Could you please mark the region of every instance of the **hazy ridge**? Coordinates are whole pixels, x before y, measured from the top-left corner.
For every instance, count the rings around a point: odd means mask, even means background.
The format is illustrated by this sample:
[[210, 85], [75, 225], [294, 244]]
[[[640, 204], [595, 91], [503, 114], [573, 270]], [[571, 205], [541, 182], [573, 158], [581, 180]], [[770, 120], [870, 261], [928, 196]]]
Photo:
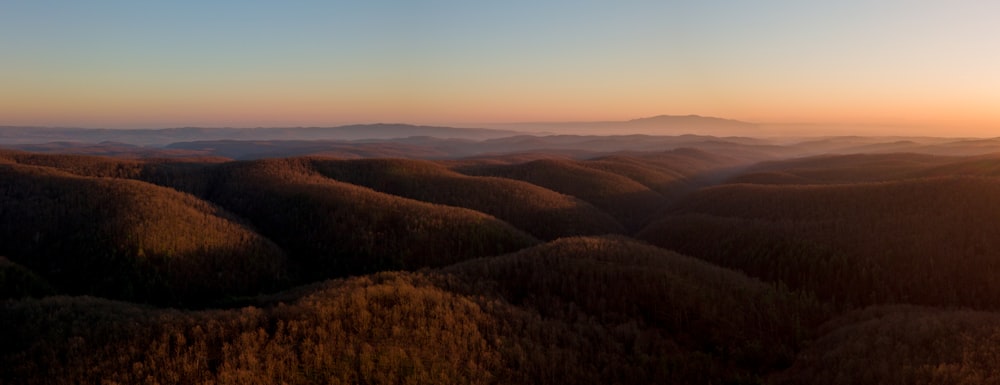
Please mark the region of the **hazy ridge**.
[[1000, 214], [1000, 160], [990, 140], [851, 137], [788, 139], [691, 135], [665, 136], [517, 135], [487, 139], [412, 137], [400, 139], [188, 142], [169, 146], [49, 144], [42, 151], [118, 152], [116, 157], [2, 150], [0, 154], [0, 265], [0, 383], [337, 383], [993, 383], [1000, 288], [996, 283], [1000, 250], [995, 220]]

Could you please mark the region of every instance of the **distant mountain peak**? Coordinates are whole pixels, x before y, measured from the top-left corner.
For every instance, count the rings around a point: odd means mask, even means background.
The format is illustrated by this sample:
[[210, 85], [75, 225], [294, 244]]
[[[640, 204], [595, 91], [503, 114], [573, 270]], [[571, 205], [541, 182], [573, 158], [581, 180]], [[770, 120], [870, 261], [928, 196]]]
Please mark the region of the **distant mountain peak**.
[[674, 124], [684, 123], [687, 124], [696, 123], [717, 125], [721, 124], [748, 127], [756, 127], [756, 124], [737, 120], [715, 117], [711, 117], [692, 114], [688, 115], [660, 115], [629, 120], [626, 122], [632, 124], [638, 123], [645, 124], [651, 123]]

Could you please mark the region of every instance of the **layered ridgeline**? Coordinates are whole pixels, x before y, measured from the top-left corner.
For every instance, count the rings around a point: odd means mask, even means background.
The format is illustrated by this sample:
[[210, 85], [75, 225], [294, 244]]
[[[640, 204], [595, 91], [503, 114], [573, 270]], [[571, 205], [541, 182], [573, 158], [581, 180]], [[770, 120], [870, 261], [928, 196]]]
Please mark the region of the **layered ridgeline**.
[[625, 176], [585, 166], [571, 160], [543, 159], [520, 164], [508, 165], [470, 165], [455, 167], [456, 171], [469, 175], [490, 176], [521, 180], [582, 199], [605, 211], [631, 230], [644, 222], [651, 208], [656, 209], [665, 202], [665, 197], [642, 184]]
[[[633, 228], [665, 201], [664, 194], [697, 187], [699, 171], [719, 169], [732, 160], [692, 150], [552, 163], [556, 174], [569, 170], [569, 178], [558, 185], [562, 193], [516, 179], [463, 175], [435, 162], [407, 160], [366, 160], [344, 161], [312, 158], [226, 162], [211, 159], [185, 160], [128, 160], [72, 155], [44, 155], [5, 151], [0, 158], [13, 169], [31, 169], [60, 175], [49, 182], [74, 191], [85, 185], [132, 186], [132, 195], [154, 197], [164, 193], [190, 204], [200, 204], [240, 227], [239, 239], [258, 239], [280, 255], [281, 266], [259, 267], [273, 277], [239, 290], [204, 291], [196, 285], [184, 290], [202, 293], [198, 301], [249, 294], [313, 280], [386, 270], [439, 266], [465, 259], [508, 252], [534, 244], [534, 238], [549, 239], [565, 236], [627, 232], [621, 221]], [[192, 300], [189, 294], [170, 294], [164, 279], [150, 277], [164, 265], [147, 254], [177, 254], [175, 246], [160, 252], [139, 244], [127, 246], [117, 238], [123, 234], [118, 228], [97, 226], [89, 234], [45, 245], [63, 249], [40, 252], [28, 251], [33, 234], [20, 234], [11, 237], [9, 257], [47, 278], [64, 270], [87, 276], [88, 269], [67, 268], [62, 258], [50, 262], [28, 262], [25, 258], [64, 253], [78, 249], [93, 254], [112, 249], [99, 239], [116, 242], [114, 259], [142, 265], [129, 281], [161, 287], [159, 295], [131, 294], [130, 283], [96, 284], [85, 278], [66, 293], [83, 293], [159, 303], [180, 303]], [[217, 247], [199, 242], [213, 232], [200, 232], [200, 222], [172, 216], [185, 210], [149, 214], [151, 218], [189, 224], [176, 227], [199, 235], [191, 236], [167, 229], [149, 230], [163, 239], [178, 237], [189, 243], [185, 253], [195, 255]], [[51, 200], [20, 208], [22, 216], [37, 210], [60, 210], [61, 200]], [[106, 224], [102, 216], [73, 212], [82, 228], [90, 218]], [[135, 207], [121, 208], [120, 213], [147, 210], [144, 200], [136, 198]], [[98, 189], [93, 194], [110, 199], [113, 195]], [[589, 180], [591, 184], [572, 189], [572, 184]], [[59, 229], [51, 233], [64, 235], [71, 230]], [[21, 196], [33, 196], [33, 190], [23, 190]], [[638, 195], [619, 194], [623, 188]], [[18, 231], [38, 227], [29, 223]], [[10, 191], [21, 189], [15, 182]], [[199, 276], [198, 281], [214, 282]], [[21, 205], [12, 199], [10, 206]], [[231, 250], [248, 247], [241, 244]]]
[[362, 160], [313, 160], [312, 167], [325, 176], [342, 181], [371, 188], [383, 192], [424, 201], [472, 209], [495, 216], [539, 238], [552, 239], [563, 236], [623, 233], [624, 229], [615, 219], [582, 200], [528, 183], [505, 178], [468, 176], [452, 171], [440, 164], [428, 161], [393, 159], [366, 159]]
[[84, 157], [41, 156], [7, 152], [0, 167], [0, 212], [0, 254], [36, 273], [63, 293], [100, 295], [111, 298], [166, 304], [199, 304], [235, 296], [251, 295], [314, 280], [378, 271], [438, 266], [476, 257], [505, 253], [535, 244], [536, 239], [492, 216], [471, 210], [422, 202], [390, 195], [323, 177], [309, 169], [309, 160], [220, 163], [136, 162]]
[[731, 173], [734, 168], [747, 161], [741, 158], [711, 154], [700, 150], [683, 148], [670, 151], [601, 156], [592, 159], [580, 160], [548, 158], [512, 163], [497, 163], [488, 158], [456, 162], [452, 162], [451, 168], [466, 175], [490, 176], [521, 180], [581, 199], [592, 204], [611, 215], [631, 231], [639, 230], [655, 212], [669, 201], [703, 186], [713, 183]]
[[762, 162], [744, 169], [737, 175], [731, 177], [726, 183], [774, 184], [779, 185], [812, 184], [837, 184], [893, 181], [931, 177], [960, 176], [1000, 176], [1000, 156], [993, 154], [961, 157], [957, 156], [945, 156], [910, 153], [895, 153], [891, 154], [867, 154], [827, 155]]
[[215, 169], [206, 198], [246, 218], [258, 228], [261, 233], [278, 243], [293, 259], [299, 276], [306, 281], [387, 270], [412, 269], [428, 266], [440, 266], [475, 257], [500, 254], [520, 249], [538, 243], [535, 238], [494, 217], [473, 210], [424, 202], [387, 194], [325, 177], [311, 169], [312, 162], [306, 158], [227, 163]]
[[1000, 356], [997, 347], [1000, 342], [1000, 313], [965, 310], [940, 309], [909, 306], [878, 306], [850, 313], [823, 326], [821, 336], [800, 354], [793, 366], [768, 378], [768, 383], [779, 384], [971, 384], [992, 384], [1000, 382], [996, 366]]
[[787, 185], [732, 184], [706, 188], [681, 200], [663, 217], [639, 233], [638, 237], [658, 245], [744, 271], [753, 275], [817, 293], [821, 298], [845, 305], [896, 303], [950, 306], [970, 306], [982, 309], [1000, 309], [1000, 284], [995, 278], [1000, 272], [1000, 227], [994, 226], [1000, 215], [1000, 178], [972, 176], [951, 176], [856, 184]]
[[227, 161], [217, 159], [137, 160], [0, 152], [0, 350], [0, 384], [67, 383], [816, 383], [994, 383], [1000, 286], [994, 278], [1000, 273], [1000, 177], [997, 156], [953, 157], [906, 154], [816, 156], [745, 165], [749, 156], [726, 147], [725, 156], [689, 149], [599, 155], [586, 160], [540, 152], [447, 161], [305, 158]]
[[38, 274], [61, 292], [75, 294], [90, 294], [116, 298], [163, 303], [187, 303], [229, 295], [246, 295], [274, 289], [284, 284], [286, 267], [286, 254], [270, 241], [254, 232], [238, 219], [216, 206], [175, 190], [139, 181], [110, 178], [81, 177], [51, 168], [0, 163], [0, 254]]
[[0, 312], [0, 321], [9, 326], [0, 331], [0, 378], [22, 384], [163, 382], [168, 383], [265, 384], [276, 383], [721, 383], [754, 382], [787, 366], [825, 310], [812, 299], [697, 260], [620, 238], [571, 238], [552, 242], [498, 258], [475, 259], [445, 269], [410, 273], [383, 273], [323, 283], [263, 299], [256, 306], [229, 310], [201, 311], [162, 310], [85, 297], [56, 297], [7, 303]]
[[[869, 154], [827, 155], [763, 162], [749, 167], [740, 174], [730, 179], [727, 183], [782, 184], [839, 184], [898, 180], [933, 175], [933, 170], [949, 164], [949, 170], [957, 171], [961, 167], [952, 166], [956, 163], [968, 163], [969, 159], [965, 158], [919, 154]], [[951, 173], [941, 173], [940, 175], [956, 175]]]

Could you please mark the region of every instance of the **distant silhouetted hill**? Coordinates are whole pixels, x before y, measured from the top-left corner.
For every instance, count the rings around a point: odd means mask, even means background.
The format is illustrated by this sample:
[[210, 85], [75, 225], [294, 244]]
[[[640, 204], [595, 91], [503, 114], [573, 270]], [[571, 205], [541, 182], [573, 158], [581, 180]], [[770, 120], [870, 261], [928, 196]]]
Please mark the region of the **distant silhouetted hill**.
[[928, 155], [924, 154], [895, 153], [891, 154], [872, 154], [826, 155], [775, 161], [763, 162], [745, 169], [742, 174], [730, 179], [727, 183], [790, 184], [826, 184], [887, 181], [912, 178], [934, 167], [958, 161], [963, 158]]
[[[544, 154], [543, 158], [562, 157], [582, 159], [624, 152], [659, 152], [687, 148], [697, 148], [746, 161], [754, 161], [773, 158], [778, 155], [796, 153], [796, 149], [774, 145], [764, 140], [738, 137], [724, 138], [691, 135], [669, 136], [628, 135], [602, 136], [558, 135], [543, 136], [518, 135], [509, 137], [481, 140], [459, 139], [445, 139], [433, 137], [411, 137], [387, 139], [347, 140], [204, 140], [171, 143], [162, 149], [152, 148], [148, 157], [156, 156], [156, 151], [168, 153], [172, 151], [202, 155], [209, 155], [237, 159], [251, 159], [302, 156], [326, 156], [344, 158], [373, 158], [388, 157], [418, 159], [492, 158], [505, 155]], [[13, 146], [24, 149], [33, 149], [40, 146]]]
[[111, 141], [137, 145], [164, 145], [175, 142], [206, 140], [346, 140], [403, 138], [417, 136], [429, 136], [441, 138], [488, 139], [523, 134], [518, 131], [491, 129], [446, 127], [380, 123], [325, 127], [229, 128], [214, 128], [192, 127], [153, 129], [100, 129], [78, 128], [25, 127], [0, 126], [0, 144], [30, 144], [60, 142], [74, 142], [97, 143]]
[[648, 135], [675, 135], [688, 134], [734, 136], [751, 136], [759, 134], [760, 130], [758, 125], [751, 123], [728, 119], [695, 115], [661, 115], [624, 121], [543, 122], [539, 122], [504, 124], [493, 125], [493, 127], [524, 131], [530, 131], [553, 132], [565, 134], [614, 135], [643, 134]]
[[210, 141], [179, 142], [168, 145], [167, 149], [214, 155], [234, 159], [249, 159], [276, 158], [300, 156], [322, 156], [352, 159], [359, 158], [379, 158], [394, 157], [428, 159], [452, 157], [453, 154], [435, 147], [404, 143], [397, 141], [360, 142], [342, 141], [314, 140], [291, 141], [287, 140], [252, 141], [218, 140]]

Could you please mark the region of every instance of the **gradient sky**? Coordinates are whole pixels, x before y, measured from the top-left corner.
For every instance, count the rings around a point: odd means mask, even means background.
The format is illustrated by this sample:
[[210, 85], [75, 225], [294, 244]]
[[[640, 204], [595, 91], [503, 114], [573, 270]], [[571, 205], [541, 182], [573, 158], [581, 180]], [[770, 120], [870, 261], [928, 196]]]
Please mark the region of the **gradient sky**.
[[237, 126], [327, 125], [372, 122], [443, 124], [486, 122], [620, 120], [663, 114], [698, 114], [769, 123], [803, 122], [934, 127], [947, 134], [1000, 136], [1000, 1], [720, 1], [244, 1], [0, 1], [0, 125], [45, 125], [102, 127]]

